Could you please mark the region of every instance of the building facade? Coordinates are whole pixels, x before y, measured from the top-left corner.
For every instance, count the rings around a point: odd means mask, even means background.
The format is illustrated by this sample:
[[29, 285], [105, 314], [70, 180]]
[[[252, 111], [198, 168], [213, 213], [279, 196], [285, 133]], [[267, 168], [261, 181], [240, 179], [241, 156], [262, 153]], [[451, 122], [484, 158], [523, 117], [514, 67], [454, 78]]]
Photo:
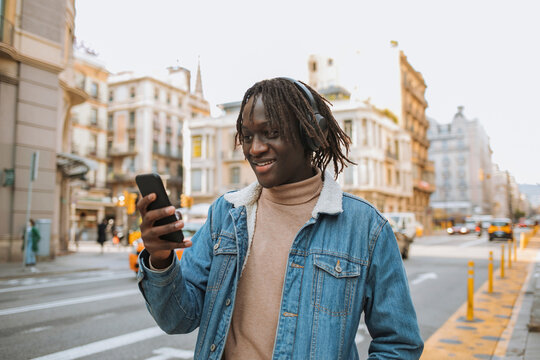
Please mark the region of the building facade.
[[[210, 115], [209, 105], [203, 96], [200, 69], [198, 71], [195, 91], [191, 92], [191, 78], [190, 71], [181, 67], [168, 68], [168, 74], [162, 78], [147, 76], [138, 76], [132, 73], [123, 73], [111, 76], [108, 83], [107, 152], [109, 159], [107, 174], [107, 185], [111, 190], [113, 201], [124, 196], [125, 192], [134, 194], [138, 193], [134, 179], [137, 174], [153, 172], [159, 173], [163, 179], [173, 205], [179, 207], [184, 180], [183, 158], [184, 134], [189, 119]], [[125, 208], [117, 208], [116, 223], [125, 228], [137, 227], [125, 212]]]
[[428, 134], [431, 145], [428, 155], [435, 165], [437, 189], [431, 198], [431, 205], [434, 209], [436, 221], [452, 220], [461, 221], [465, 216], [484, 214], [493, 214], [492, 200], [497, 191], [493, 186], [493, 165], [491, 159], [492, 152], [487, 134], [479, 121], [467, 119], [463, 113], [463, 107], [459, 107], [451, 123], [441, 124], [432, 119]]
[[340, 175], [338, 180], [344, 190], [367, 200], [383, 212], [406, 212], [413, 193], [411, 138], [407, 132], [395, 123], [395, 121], [370, 104], [358, 103], [347, 100], [333, 102], [332, 112], [342, 128], [352, 140], [349, 157], [357, 165], [349, 165]]
[[250, 166], [244, 157], [241, 147], [235, 147], [236, 122], [238, 118], [241, 102], [236, 102], [218, 105], [224, 111], [222, 115], [216, 118], [205, 117], [188, 119], [185, 137], [184, 158], [190, 160], [185, 163], [186, 173], [185, 188], [187, 194], [193, 197], [195, 204], [210, 203], [220, 196], [228, 191], [239, 189], [257, 180]]
[[[431, 230], [432, 218], [432, 210], [429, 205], [429, 198], [435, 189], [434, 182], [434, 169], [433, 164], [428, 158], [429, 141], [427, 137], [428, 122], [425, 115], [427, 104], [425, 97], [426, 84], [421, 73], [415, 70], [404, 55], [395, 42], [390, 46], [385, 46], [366, 48], [357, 51], [349, 57], [352, 61], [348, 64], [344, 64], [342, 72], [347, 74], [345, 84], [352, 88], [351, 99], [364, 101], [392, 120], [410, 135], [411, 146], [412, 176], [413, 195], [408, 198], [406, 207], [403, 211], [414, 212], [418, 221], [422, 224], [427, 232]], [[336, 63], [328, 57], [318, 56], [311, 56], [308, 62], [308, 69], [310, 85], [321, 91], [325, 90], [318, 85], [332, 85], [338, 74], [334, 68]]]
[[[0, 260], [15, 260], [21, 257], [21, 241], [27, 218], [33, 218], [48, 226], [47, 237], [40, 244], [40, 255], [54, 257], [64, 240], [60, 224], [65, 207], [63, 202], [65, 191], [66, 162], [80, 166], [85, 172], [86, 163], [64, 157], [63, 139], [68, 137], [70, 107], [85, 101], [87, 94], [76, 88], [72, 70], [72, 49], [75, 11], [74, 0], [53, 0], [45, 2], [36, 0], [2, 0], [0, 10], [0, 139], [0, 166], [2, 173], [0, 192], [0, 247]], [[31, 157], [34, 152], [39, 152], [37, 179], [32, 183], [32, 191], [29, 199]]]
[[73, 71], [74, 70], [76, 86], [88, 94], [87, 101], [72, 108], [70, 118], [71, 124], [69, 153], [83, 158], [94, 165], [82, 178], [74, 179], [69, 183], [70, 201], [70, 221], [69, 225], [70, 239], [74, 239], [77, 232], [84, 230], [84, 239], [93, 240], [97, 237], [96, 228], [101, 219], [114, 217], [116, 204], [112, 202], [111, 191], [106, 186], [108, 162], [107, 146], [108, 88], [107, 84], [109, 73], [106, 69], [105, 64], [99, 60], [92, 50], [79, 45], [75, 47]]

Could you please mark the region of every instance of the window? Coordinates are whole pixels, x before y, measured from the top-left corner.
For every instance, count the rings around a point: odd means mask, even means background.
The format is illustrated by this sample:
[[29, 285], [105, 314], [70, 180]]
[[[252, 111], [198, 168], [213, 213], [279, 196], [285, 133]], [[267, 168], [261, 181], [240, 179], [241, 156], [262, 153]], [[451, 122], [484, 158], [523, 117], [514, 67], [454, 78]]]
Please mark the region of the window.
[[348, 120], [344, 120], [344, 131], [352, 140], [352, 120], [350, 119], [346, 119]]
[[200, 158], [202, 155], [202, 150], [201, 152], [202, 146], [202, 136], [198, 135], [192, 137], [192, 157], [195, 158]]
[[240, 168], [238, 167], [232, 167], [230, 170], [230, 183], [233, 184], [240, 184]]
[[107, 173], [109, 174], [113, 173], [114, 169], [112, 162], [111, 164], [110, 162], [107, 166]]
[[113, 142], [112, 140], [108, 140], [107, 143], [107, 151], [109, 154], [112, 150]]
[[128, 170], [131, 172], [135, 172], [135, 159], [134, 157], [130, 157], [129, 160], [128, 166]]
[[171, 103], [171, 99], [170, 94], [167, 94], [166, 100], [167, 104], [170, 104]]
[[98, 112], [96, 108], [92, 108], [90, 111], [90, 125], [97, 126], [97, 122]]
[[90, 95], [94, 98], [98, 98], [99, 87], [97, 83], [96, 82], [92, 82], [90, 86]]
[[135, 126], [135, 113], [136, 112], [132, 111], [130, 112], [129, 113], [129, 128], [134, 128]]
[[345, 185], [354, 185], [354, 168], [356, 167], [349, 166], [344, 169], [344, 181]]
[[114, 129], [114, 118], [113, 114], [109, 114], [108, 116], [107, 129], [111, 131]]
[[153, 159], [152, 162], [152, 171], [157, 173], [158, 171], [158, 163], [157, 159]]
[[136, 94], [136, 90], [135, 87], [131, 87], [130, 90], [130, 96], [131, 98], [135, 98]]
[[178, 165], [177, 166], [177, 176], [182, 177], [183, 175], [183, 168], [181, 164], [180, 164]]
[[367, 119], [365, 118], [363, 119], [362, 120], [362, 133], [361, 131], [362, 144], [363, 146], [367, 146], [368, 145], [367, 128]]
[[159, 90], [160, 89], [156, 88], [154, 90], [154, 99], [157, 100], [159, 99]]
[[170, 174], [170, 164], [171, 163], [167, 162], [165, 168], [165, 174]]
[[157, 140], [154, 140], [153, 143], [153, 152], [156, 153], [157, 153], [159, 148], [158, 149], [158, 144]]
[[109, 95], [108, 100], [109, 102], [113, 102], [114, 100], [114, 93], [111, 89], [111, 91], [109, 91]]
[[193, 169], [191, 173], [191, 190], [194, 191], [201, 191], [202, 189], [202, 171], [199, 169]]
[[129, 145], [128, 143], [129, 148], [128, 152], [129, 150], [130, 152], [135, 151], [135, 140], [134, 138], [130, 138], [129, 141]]

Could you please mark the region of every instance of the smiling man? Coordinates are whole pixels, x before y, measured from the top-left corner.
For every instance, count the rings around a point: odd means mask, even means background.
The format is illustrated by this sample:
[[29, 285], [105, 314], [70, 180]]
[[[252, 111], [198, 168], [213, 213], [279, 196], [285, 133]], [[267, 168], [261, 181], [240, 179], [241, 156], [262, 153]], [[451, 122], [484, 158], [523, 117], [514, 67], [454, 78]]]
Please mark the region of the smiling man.
[[[342, 191], [326, 167], [332, 161], [334, 174], [339, 174], [349, 162], [346, 156], [351, 141], [335, 121], [325, 99], [305, 84], [288, 78], [277, 78], [256, 83], [245, 93], [237, 123], [237, 140], [257, 178], [257, 182], [239, 191], [228, 193], [216, 200], [209, 211], [207, 222], [191, 240], [180, 244], [160, 240], [158, 236], [182, 228], [183, 222], [153, 227], [155, 221], [174, 212], [174, 207], [147, 211], [148, 204], [156, 198], [152, 194], [140, 200], [137, 206], [142, 216], [141, 230], [146, 249], [140, 256], [139, 285], [151, 314], [162, 329], [169, 333], [186, 333], [199, 328], [195, 359], [358, 359], [358, 354], [354, 340], [362, 312], [372, 339], [369, 351], [372, 359], [419, 359], [423, 347], [402, 261], [392, 229], [383, 216], [370, 203]], [[175, 247], [191, 247], [179, 262], [172, 251]]]

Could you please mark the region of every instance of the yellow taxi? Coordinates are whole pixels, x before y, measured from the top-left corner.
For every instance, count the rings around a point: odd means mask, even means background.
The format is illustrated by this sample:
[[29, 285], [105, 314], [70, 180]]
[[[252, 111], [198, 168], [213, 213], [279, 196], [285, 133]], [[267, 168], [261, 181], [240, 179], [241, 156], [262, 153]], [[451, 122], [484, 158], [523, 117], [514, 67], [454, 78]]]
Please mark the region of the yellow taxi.
[[[137, 272], [139, 268], [138, 257], [144, 248], [144, 244], [142, 238], [140, 238], [140, 232], [138, 232], [139, 237], [131, 243], [132, 249], [129, 255], [129, 266], [132, 271]], [[183, 230], [184, 238], [188, 240], [201, 228], [204, 222], [185, 222]], [[176, 249], [176, 255], [180, 261], [184, 250], [184, 249]]]
[[491, 220], [490, 225], [488, 229], [489, 240], [491, 241], [496, 238], [505, 239], [509, 239], [513, 241], [513, 225], [510, 219], [506, 218], [496, 218]]

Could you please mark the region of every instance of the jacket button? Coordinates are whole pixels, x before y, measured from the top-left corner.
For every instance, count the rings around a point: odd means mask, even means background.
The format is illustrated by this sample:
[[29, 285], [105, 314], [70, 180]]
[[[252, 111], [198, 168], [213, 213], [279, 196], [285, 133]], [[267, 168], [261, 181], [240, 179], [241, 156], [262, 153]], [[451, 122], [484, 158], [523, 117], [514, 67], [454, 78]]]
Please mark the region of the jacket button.
[[210, 351], [213, 352], [215, 351], [216, 347], [215, 343], [214, 345], [213, 343], [210, 347]]
[[231, 300], [229, 299], [227, 299], [225, 304], [227, 305], [225, 306], [229, 306], [231, 304]]
[[335, 267], [336, 272], [341, 273], [342, 271], [342, 269], [340, 265], [340, 262], [339, 259]]
[[219, 243], [216, 243], [213, 248], [215, 249], [213, 250], [217, 250], [219, 247]]

